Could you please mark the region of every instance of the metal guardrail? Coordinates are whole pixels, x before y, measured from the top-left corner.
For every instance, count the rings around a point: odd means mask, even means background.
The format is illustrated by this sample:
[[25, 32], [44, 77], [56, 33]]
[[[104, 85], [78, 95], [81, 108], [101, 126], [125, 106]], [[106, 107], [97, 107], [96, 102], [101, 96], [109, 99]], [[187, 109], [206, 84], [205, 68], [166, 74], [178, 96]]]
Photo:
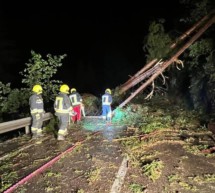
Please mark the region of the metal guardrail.
[[[2, 123], [0, 123], [0, 134], [15, 130], [22, 128], [25, 128], [25, 133], [28, 134], [30, 133], [30, 129], [29, 127], [31, 124], [31, 119], [33, 118], [29, 117], [26, 117], [28, 118], [17, 119], [19, 120], [10, 121]], [[49, 120], [54, 116], [50, 113], [46, 113], [43, 118], [43, 121]]]

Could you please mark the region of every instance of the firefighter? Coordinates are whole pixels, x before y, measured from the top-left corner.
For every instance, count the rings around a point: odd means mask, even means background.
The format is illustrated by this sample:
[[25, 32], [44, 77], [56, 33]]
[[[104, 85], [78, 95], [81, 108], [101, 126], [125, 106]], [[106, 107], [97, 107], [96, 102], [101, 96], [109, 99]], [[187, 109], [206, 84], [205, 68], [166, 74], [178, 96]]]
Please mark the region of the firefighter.
[[65, 84], [62, 84], [60, 88], [60, 92], [58, 96], [56, 98], [54, 104], [55, 115], [58, 117], [59, 123], [58, 137], [57, 140], [65, 140], [65, 136], [67, 135], [67, 128], [69, 125], [69, 113], [71, 112], [72, 108], [70, 100], [68, 95], [69, 93], [69, 86]]
[[43, 116], [45, 112], [44, 109], [44, 105], [42, 95], [41, 95], [43, 90], [41, 86], [41, 85], [36, 84], [38, 85], [34, 85], [32, 90], [33, 92], [29, 99], [30, 111], [32, 118], [32, 127], [31, 125], [32, 138], [37, 138], [43, 136], [42, 131], [43, 120]]
[[79, 94], [75, 88], [72, 88], [70, 92], [71, 92], [71, 93], [69, 97], [72, 104], [74, 113], [73, 114], [71, 117], [73, 123], [74, 123], [78, 122], [77, 123], [81, 121], [81, 117], [82, 105], [82, 98], [80, 94]]
[[105, 93], [106, 94], [102, 95], [102, 118], [107, 121], [110, 122], [111, 122], [112, 111], [111, 108], [112, 100], [111, 91], [108, 87], [105, 91]]

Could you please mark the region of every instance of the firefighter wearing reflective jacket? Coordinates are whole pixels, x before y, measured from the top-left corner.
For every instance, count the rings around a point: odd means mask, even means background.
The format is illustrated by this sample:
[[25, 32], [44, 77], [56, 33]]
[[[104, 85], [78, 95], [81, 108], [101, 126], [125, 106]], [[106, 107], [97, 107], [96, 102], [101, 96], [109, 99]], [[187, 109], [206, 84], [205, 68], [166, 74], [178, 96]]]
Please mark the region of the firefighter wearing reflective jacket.
[[103, 119], [107, 120], [109, 123], [111, 120], [112, 112], [111, 108], [112, 100], [111, 91], [110, 89], [106, 89], [105, 92], [105, 93], [102, 97], [102, 115]]
[[72, 88], [71, 91], [71, 93], [69, 97], [71, 101], [73, 107], [73, 111], [74, 111], [71, 117], [73, 123], [81, 121], [81, 112], [82, 102], [82, 98], [80, 94], [79, 94], [75, 88]]
[[32, 118], [32, 122], [31, 131], [33, 136], [31, 137], [35, 138], [43, 136], [42, 131], [43, 118], [44, 112], [44, 105], [42, 95], [41, 95], [43, 90], [41, 86], [39, 85], [34, 85], [32, 90], [33, 92], [29, 99], [30, 111]]
[[60, 87], [60, 92], [58, 96], [56, 97], [54, 105], [55, 115], [58, 117], [59, 123], [58, 138], [56, 139], [60, 140], [64, 140], [66, 135], [67, 135], [67, 128], [69, 125], [69, 114], [72, 109], [71, 103], [68, 95], [69, 93], [69, 89], [68, 85], [64, 84]]

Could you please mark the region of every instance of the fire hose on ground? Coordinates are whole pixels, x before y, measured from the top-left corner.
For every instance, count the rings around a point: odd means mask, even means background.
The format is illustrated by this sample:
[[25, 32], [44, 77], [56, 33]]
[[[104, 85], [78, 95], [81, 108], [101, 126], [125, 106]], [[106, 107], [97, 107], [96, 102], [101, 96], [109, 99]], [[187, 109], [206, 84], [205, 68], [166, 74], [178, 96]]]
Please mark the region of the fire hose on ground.
[[[6, 190], [5, 189], [4, 193], [11, 193], [21, 185], [22, 185], [37, 175], [41, 173], [46, 170], [46, 169], [50, 167], [61, 158], [61, 157], [70, 152], [76, 147], [81, 144], [85, 141], [87, 140], [87, 138], [77, 142], [70, 147], [66, 150], [61, 153], [42, 166], [31, 173], [23, 178], [19, 181], [10, 187]], [[92, 135], [95, 135], [99, 133], [99, 131], [92, 133]]]

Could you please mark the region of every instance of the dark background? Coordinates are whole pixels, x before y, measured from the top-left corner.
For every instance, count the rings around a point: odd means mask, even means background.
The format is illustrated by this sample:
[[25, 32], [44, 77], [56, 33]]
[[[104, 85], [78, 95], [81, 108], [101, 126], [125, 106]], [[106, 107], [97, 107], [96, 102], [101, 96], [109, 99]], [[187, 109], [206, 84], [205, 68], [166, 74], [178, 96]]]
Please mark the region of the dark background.
[[59, 69], [58, 73], [54, 78], [62, 81], [72, 87], [76, 87], [79, 92], [90, 92], [94, 94], [103, 93], [106, 87], [113, 88], [122, 84], [145, 64], [145, 54], [142, 48], [144, 38], [147, 33], [150, 22], [158, 18], [165, 18], [167, 21], [165, 25], [167, 30], [175, 27], [175, 23], [180, 17], [183, 11], [178, 1], [159, 1], [157, 2], [152, 0], [148, 2], [144, 1], [140, 4], [130, 3], [111, 3], [107, 2], [97, 3], [88, 3], [80, 2], [78, 5], [68, 1], [66, 2], [60, 1], [56, 3], [51, 2], [46, 4], [37, 1], [24, 4], [7, 2], [1, 4], [0, 9], [0, 80], [4, 83], [11, 83], [12, 87], [22, 87], [21, 81], [22, 77], [18, 73], [25, 68], [25, 64], [31, 57], [30, 51], [33, 50], [45, 57], [49, 53], [53, 55], [58, 55], [67, 54], [67, 56], [63, 61], [63, 66]]

